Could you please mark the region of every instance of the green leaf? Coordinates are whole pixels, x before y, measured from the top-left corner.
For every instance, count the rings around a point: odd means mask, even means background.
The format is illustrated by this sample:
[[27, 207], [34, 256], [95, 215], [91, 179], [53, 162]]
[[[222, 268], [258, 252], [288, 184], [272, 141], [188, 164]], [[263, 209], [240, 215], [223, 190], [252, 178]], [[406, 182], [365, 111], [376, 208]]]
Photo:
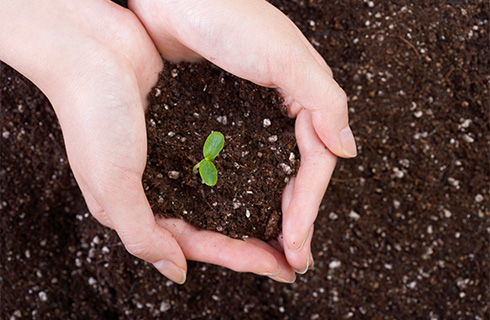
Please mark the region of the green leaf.
[[203, 159], [199, 164], [199, 172], [202, 179], [206, 185], [210, 186], [214, 186], [217, 182], [217, 170], [214, 164], [210, 161], [206, 159]]
[[215, 158], [223, 148], [224, 144], [224, 138], [223, 134], [217, 131], [213, 132], [208, 136], [206, 140], [203, 149], [204, 158], [210, 161], [213, 161]]

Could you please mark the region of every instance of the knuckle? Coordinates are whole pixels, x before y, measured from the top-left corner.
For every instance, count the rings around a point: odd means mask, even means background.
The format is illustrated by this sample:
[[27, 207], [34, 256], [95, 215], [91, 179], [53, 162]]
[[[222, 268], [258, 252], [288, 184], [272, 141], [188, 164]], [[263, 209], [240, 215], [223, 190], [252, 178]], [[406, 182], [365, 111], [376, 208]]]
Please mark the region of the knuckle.
[[333, 77], [333, 72], [330, 66], [329, 66], [325, 63], [324, 67], [326, 71], [330, 77]]
[[153, 263], [161, 259], [161, 255], [164, 252], [156, 250], [161, 244], [157, 231], [158, 226], [156, 224], [152, 225], [145, 223], [141, 224], [137, 223], [120, 226], [116, 230], [122, 241], [127, 251], [132, 255], [149, 262]]
[[347, 105], [347, 96], [345, 92], [339, 85], [335, 83], [332, 87], [330, 91], [333, 107], [337, 109], [345, 109]]
[[113, 228], [111, 220], [107, 214], [103, 209], [99, 209], [101, 210], [90, 210], [91, 213], [94, 218], [101, 224], [107, 227], [112, 228]]

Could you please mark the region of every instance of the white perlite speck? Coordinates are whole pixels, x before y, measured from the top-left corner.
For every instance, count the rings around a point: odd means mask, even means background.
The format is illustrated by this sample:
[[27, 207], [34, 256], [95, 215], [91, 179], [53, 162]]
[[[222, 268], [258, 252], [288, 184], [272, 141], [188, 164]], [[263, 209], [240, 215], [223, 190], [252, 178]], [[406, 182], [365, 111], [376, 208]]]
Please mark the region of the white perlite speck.
[[395, 167], [392, 169], [396, 177], [400, 179], [404, 177], [404, 172], [397, 167]]
[[235, 198], [233, 200], [233, 209], [235, 209], [235, 210], [241, 207], [241, 203]]
[[292, 172], [292, 170], [290, 166], [284, 163], [280, 163], [279, 166], [287, 175], [290, 175]]
[[443, 211], [444, 215], [446, 218], [450, 218], [452, 215], [451, 211], [448, 211], [450, 210], [444, 208]]
[[478, 203], [482, 202], [484, 199], [483, 195], [479, 194], [478, 193], [475, 197], [475, 201]]
[[351, 218], [355, 220], [357, 220], [361, 217], [360, 216], [357, 212], [353, 211], [350, 211], [349, 214], [349, 218]]
[[160, 309], [159, 307], [160, 312], [165, 312], [171, 309], [171, 305], [168, 303], [164, 301], [162, 301], [160, 305]]
[[394, 201], [393, 199], [393, 205], [395, 209], [399, 209], [401, 204], [401, 202], [395, 199]]
[[273, 135], [271, 136], [267, 139], [271, 142], [276, 142], [278, 140], [278, 136], [277, 135]]
[[470, 119], [465, 119], [463, 123], [461, 123], [461, 127], [464, 128], [468, 128], [469, 126], [472, 122], [472, 120]]
[[251, 214], [249, 210], [247, 209], [246, 208], [246, 213], [245, 214], [247, 218], [250, 218]]
[[266, 117], [263, 121], [263, 127], [266, 128], [270, 126], [271, 124], [271, 120], [267, 118]]
[[432, 225], [428, 225], [427, 228], [427, 232], [428, 234], [432, 234], [433, 233], [433, 229]]
[[224, 125], [227, 125], [228, 123], [228, 121], [227, 116], [218, 116], [216, 119], [218, 122]]
[[450, 184], [458, 189], [459, 189], [459, 187], [460, 181], [452, 177], [450, 177], [449, 176], [448, 181]]
[[331, 269], [335, 269], [339, 267], [340, 267], [341, 263], [339, 260], [334, 260], [329, 263], [329, 268]]
[[176, 171], [169, 171], [168, 173], [168, 177], [171, 179], [175, 180], [179, 178], [180, 176], [180, 172]]
[[46, 302], [48, 299], [47, 295], [44, 291], [40, 291], [38, 294], [39, 297], [42, 302]]
[[468, 143], [473, 143], [475, 141], [474, 138], [467, 134], [464, 134], [463, 136], [463, 140]]

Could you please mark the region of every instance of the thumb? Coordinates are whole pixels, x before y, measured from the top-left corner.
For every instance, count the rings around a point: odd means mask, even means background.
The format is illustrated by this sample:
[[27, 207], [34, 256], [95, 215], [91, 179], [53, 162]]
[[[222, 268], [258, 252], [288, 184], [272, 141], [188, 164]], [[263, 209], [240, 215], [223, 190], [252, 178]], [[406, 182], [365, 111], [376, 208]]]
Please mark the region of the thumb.
[[97, 199], [111, 220], [111, 223], [121, 239], [129, 253], [135, 256], [151, 263], [158, 269], [158, 271], [174, 282], [181, 284], [185, 283], [187, 266], [185, 257], [179, 245], [172, 235], [165, 229], [157, 224], [144, 192], [140, 181], [136, 181], [128, 186], [118, 186], [118, 190], [112, 190], [105, 192]]
[[[288, 106], [289, 111], [291, 116], [296, 116], [302, 108], [309, 110], [312, 117], [312, 124], [318, 136], [329, 150], [337, 156], [348, 158], [357, 156], [356, 143], [348, 122], [347, 98], [345, 93], [333, 78], [329, 69], [319, 63], [317, 58], [314, 57], [310, 50], [303, 50], [303, 57], [294, 58], [294, 55], [282, 62], [287, 64], [287, 68], [279, 67], [278, 77], [276, 83], [285, 98], [285, 102]], [[278, 57], [277, 61], [282, 60]]]

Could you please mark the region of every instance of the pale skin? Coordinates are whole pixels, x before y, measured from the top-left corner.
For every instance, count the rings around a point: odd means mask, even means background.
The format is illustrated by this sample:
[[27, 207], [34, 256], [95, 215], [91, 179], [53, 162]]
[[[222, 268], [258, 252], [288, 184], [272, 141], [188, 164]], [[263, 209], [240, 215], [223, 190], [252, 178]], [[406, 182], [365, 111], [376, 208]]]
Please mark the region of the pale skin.
[[[0, 0], [0, 58], [34, 82], [49, 98], [60, 121], [70, 164], [92, 215], [101, 223], [115, 230], [130, 253], [153, 264], [163, 275], [178, 283], [186, 282], [187, 259], [220, 265], [239, 272], [253, 272], [281, 282], [294, 282], [297, 273], [305, 273], [313, 263], [310, 246], [313, 233], [313, 224], [336, 162], [336, 157], [351, 157], [356, 155], [355, 141], [348, 125], [346, 95], [333, 79], [330, 68], [289, 19], [278, 10], [263, 0], [238, 1], [232, 0], [174, 1], [163, 0], [129, 1], [131, 11], [104, 0], [71, 1], [61, 0], [19, 1]], [[146, 95], [154, 84], [163, 65], [160, 55], [171, 61], [195, 61], [203, 58], [238, 76], [264, 86], [277, 88], [285, 98], [290, 116], [296, 117], [296, 136], [301, 155], [301, 169], [284, 191], [282, 201], [283, 218], [282, 235], [276, 243], [266, 243], [256, 239], [236, 240], [211, 231], [199, 231], [183, 221], [172, 219], [155, 219], [143, 190], [141, 180], [146, 160], [147, 145], [144, 113], [146, 105]]]

